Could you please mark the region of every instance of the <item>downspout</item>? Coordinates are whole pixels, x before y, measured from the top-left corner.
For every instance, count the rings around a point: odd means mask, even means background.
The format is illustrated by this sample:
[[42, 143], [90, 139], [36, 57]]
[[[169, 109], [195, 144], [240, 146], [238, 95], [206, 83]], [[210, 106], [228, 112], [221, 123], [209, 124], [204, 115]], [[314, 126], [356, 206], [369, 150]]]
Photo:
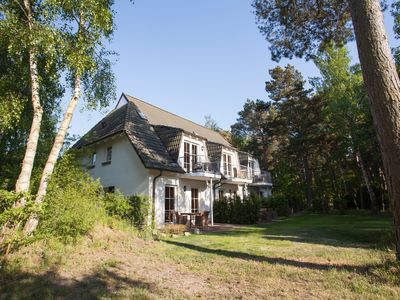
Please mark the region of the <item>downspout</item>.
[[211, 221], [211, 226], [214, 226], [214, 214], [213, 212], [214, 198], [213, 181], [211, 177], [210, 182], [210, 203], [211, 217], [210, 215]]
[[155, 198], [156, 184], [156, 180], [160, 177], [162, 176], [162, 170], [158, 170], [161, 172], [158, 175], [153, 178], [152, 195], [152, 227], [155, 228]]

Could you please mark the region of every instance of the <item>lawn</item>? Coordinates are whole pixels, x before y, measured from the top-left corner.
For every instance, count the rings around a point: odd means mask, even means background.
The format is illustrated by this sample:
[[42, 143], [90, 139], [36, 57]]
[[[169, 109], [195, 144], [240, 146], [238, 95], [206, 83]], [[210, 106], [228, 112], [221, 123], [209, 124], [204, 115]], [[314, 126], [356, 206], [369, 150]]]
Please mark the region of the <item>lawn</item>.
[[131, 233], [105, 228], [97, 229], [90, 238], [81, 241], [76, 245], [51, 250], [43, 245], [29, 246], [10, 256], [3, 266], [4, 271], [0, 281], [0, 299], [19, 298], [136, 298], [148, 299], [213, 298], [265, 299], [278, 298], [311, 299], [400, 299], [400, 271], [390, 244], [392, 219], [383, 215], [375, 216], [356, 214], [343, 215], [307, 215], [278, 220], [272, 224], [239, 227], [226, 232], [218, 232], [164, 239], [160, 241], [145, 241], [132, 237]]

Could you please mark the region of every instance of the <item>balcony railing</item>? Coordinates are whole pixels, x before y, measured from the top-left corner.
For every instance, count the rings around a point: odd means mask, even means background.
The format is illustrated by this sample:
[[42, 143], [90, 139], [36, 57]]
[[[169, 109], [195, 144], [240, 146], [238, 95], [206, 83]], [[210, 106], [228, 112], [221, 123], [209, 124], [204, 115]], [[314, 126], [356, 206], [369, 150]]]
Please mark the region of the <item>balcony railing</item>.
[[249, 168], [247, 166], [241, 165], [222, 164], [220, 171], [225, 177], [231, 179], [235, 178], [251, 180], [251, 172], [249, 172]]
[[219, 168], [218, 167], [218, 163], [207, 160], [205, 156], [201, 155], [186, 155], [186, 156], [178, 158], [178, 164], [188, 173], [218, 173]]
[[208, 160], [206, 156], [202, 155], [187, 155], [178, 158], [178, 164], [188, 173], [204, 173], [221, 174], [227, 179], [239, 179], [250, 180], [254, 183], [267, 183], [272, 184], [272, 181], [270, 173], [265, 171], [257, 171], [244, 165], [222, 164], [218, 161], [219, 162], [212, 162]]
[[260, 171], [262, 172], [255, 172], [253, 178], [253, 183], [267, 183], [272, 184], [272, 180], [271, 175], [269, 172], [265, 171]]

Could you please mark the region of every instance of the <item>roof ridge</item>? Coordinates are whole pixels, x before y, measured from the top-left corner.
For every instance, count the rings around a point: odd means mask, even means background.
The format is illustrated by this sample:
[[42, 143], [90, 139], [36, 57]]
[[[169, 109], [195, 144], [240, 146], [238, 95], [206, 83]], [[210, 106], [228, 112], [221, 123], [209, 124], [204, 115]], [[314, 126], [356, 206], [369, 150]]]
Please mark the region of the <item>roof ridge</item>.
[[220, 135], [222, 136], [220, 133], [213, 130], [204, 126], [186, 118], [178, 115], [160, 107], [143, 100], [125, 93], [123, 93], [124, 95], [142, 102], [149, 105], [153, 107], [161, 110], [165, 112], [180, 118], [185, 120], [194, 124], [202, 127], [205, 129]]

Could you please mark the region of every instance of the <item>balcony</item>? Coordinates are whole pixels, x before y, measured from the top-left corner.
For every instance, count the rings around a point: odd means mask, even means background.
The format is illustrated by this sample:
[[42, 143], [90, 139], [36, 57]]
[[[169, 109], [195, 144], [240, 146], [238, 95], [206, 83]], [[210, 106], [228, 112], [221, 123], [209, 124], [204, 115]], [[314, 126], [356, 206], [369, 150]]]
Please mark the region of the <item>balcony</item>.
[[211, 178], [220, 178], [219, 168], [219, 164], [215, 162], [210, 162], [205, 156], [201, 155], [187, 155], [178, 158], [178, 163], [186, 172], [190, 178], [198, 179]]
[[269, 172], [265, 171], [260, 171], [262, 172], [254, 172], [252, 185], [271, 185], [272, 187], [272, 180], [271, 175]]
[[236, 178], [241, 179], [251, 179], [247, 166], [239, 165], [223, 164], [220, 169], [221, 173], [223, 174], [225, 178], [230, 179]]

